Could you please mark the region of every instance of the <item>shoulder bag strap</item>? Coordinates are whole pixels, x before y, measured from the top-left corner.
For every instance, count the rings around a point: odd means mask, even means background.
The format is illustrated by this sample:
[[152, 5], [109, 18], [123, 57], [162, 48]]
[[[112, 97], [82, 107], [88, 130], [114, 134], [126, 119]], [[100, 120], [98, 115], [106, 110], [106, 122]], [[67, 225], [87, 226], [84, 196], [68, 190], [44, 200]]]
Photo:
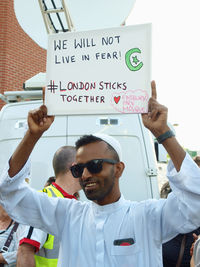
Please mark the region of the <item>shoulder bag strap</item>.
[[19, 225], [19, 223], [15, 222], [14, 221], [14, 225], [5, 243], [1, 250], [2, 254], [3, 252], [7, 252], [10, 245], [12, 241], [14, 232], [16, 232]]
[[185, 248], [186, 239], [186, 235], [184, 235], [182, 239], [181, 246], [178, 259], [176, 266], [176, 267], [180, 267], [181, 265], [182, 260]]

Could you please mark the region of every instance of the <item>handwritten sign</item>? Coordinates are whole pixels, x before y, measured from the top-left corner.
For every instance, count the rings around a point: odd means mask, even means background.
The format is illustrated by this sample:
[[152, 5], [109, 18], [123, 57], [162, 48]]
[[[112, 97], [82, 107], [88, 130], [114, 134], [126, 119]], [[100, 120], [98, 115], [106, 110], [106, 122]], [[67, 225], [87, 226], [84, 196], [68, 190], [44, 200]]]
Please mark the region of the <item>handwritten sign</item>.
[[48, 43], [47, 64], [47, 74], [45, 98], [45, 103], [47, 106], [49, 115], [74, 114], [97, 114], [120, 113], [143, 113], [147, 112], [147, 105], [150, 94], [151, 66], [151, 24], [145, 24], [141, 25], [129, 26], [100, 30], [49, 35]]

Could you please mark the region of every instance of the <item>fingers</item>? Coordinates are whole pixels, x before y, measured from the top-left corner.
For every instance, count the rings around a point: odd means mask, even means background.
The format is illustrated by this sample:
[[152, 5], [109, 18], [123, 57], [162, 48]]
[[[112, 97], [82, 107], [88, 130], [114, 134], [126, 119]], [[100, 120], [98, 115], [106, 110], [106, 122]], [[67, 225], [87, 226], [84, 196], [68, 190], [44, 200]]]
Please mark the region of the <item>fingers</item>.
[[36, 112], [36, 113], [38, 117], [38, 121], [39, 125], [43, 126], [42, 125], [46, 122], [47, 113], [47, 109], [46, 106], [43, 105], [41, 106], [40, 107]]
[[47, 109], [46, 105], [42, 105], [40, 108], [43, 112], [44, 118], [46, 122], [46, 119], [49, 119], [52, 123], [54, 120], [55, 116], [52, 115], [52, 116], [47, 115]]
[[157, 102], [155, 103], [153, 103], [149, 109], [149, 111], [148, 116], [151, 117], [152, 120], [155, 121], [157, 120], [160, 114], [167, 114], [168, 110], [166, 106], [165, 108], [165, 106], [160, 104]]
[[45, 97], [45, 87], [43, 87], [42, 90], [42, 97], [43, 103], [44, 105]]
[[194, 233], [193, 234], [193, 238], [195, 242], [198, 238], [198, 236]]
[[147, 113], [143, 113], [142, 115], [141, 113], [143, 123], [145, 127], [149, 128], [149, 126], [150, 122], [149, 117]]
[[38, 109], [36, 109], [29, 112], [29, 114], [35, 123], [39, 125], [43, 125], [45, 123], [47, 115], [47, 109], [45, 105], [43, 105]]
[[159, 104], [158, 103], [156, 99], [157, 99], [156, 84], [154, 80], [151, 82], [152, 95], [149, 100], [148, 105], [148, 111], [150, 112], [154, 109], [155, 105]]
[[150, 112], [149, 112], [148, 116], [154, 121], [156, 121], [158, 116], [159, 116], [160, 113], [158, 109], [154, 109]]
[[44, 105], [43, 104], [40, 108], [30, 111], [28, 117], [28, 121], [29, 131], [33, 134], [37, 136], [39, 135], [40, 136], [49, 128], [54, 120], [54, 116], [48, 116], [47, 113], [47, 107]]
[[47, 107], [45, 105], [41, 105], [43, 106], [40, 106], [39, 110], [41, 110], [46, 116], [47, 114]]
[[152, 98], [157, 99], [157, 97], [156, 84], [154, 80], [151, 82], [152, 96]]

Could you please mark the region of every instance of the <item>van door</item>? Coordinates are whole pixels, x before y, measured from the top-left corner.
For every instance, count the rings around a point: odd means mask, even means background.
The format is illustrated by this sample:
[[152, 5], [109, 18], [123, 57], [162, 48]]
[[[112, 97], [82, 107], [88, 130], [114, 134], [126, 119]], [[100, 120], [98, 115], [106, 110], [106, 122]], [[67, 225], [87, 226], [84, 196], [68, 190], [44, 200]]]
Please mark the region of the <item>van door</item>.
[[[46, 181], [49, 177], [54, 175], [52, 164], [53, 155], [58, 148], [67, 144], [66, 130], [67, 126], [67, 116], [57, 116], [54, 121], [54, 122], [47, 132], [45, 132], [36, 145], [31, 155], [31, 173], [29, 178], [31, 187], [32, 187], [38, 190], [42, 189]], [[27, 116], [29, 111], [33, 109], [38, 108], [42, 103], [42, 101], [36, 101], [32, 102], [23, 102], [12, 104], [5, 105], [2, 109], [0, 113], [0, 152], [0, 171], [2, 171], [5, 165], [8, 161], [10, 157], [23, 137], [27, 129]]]

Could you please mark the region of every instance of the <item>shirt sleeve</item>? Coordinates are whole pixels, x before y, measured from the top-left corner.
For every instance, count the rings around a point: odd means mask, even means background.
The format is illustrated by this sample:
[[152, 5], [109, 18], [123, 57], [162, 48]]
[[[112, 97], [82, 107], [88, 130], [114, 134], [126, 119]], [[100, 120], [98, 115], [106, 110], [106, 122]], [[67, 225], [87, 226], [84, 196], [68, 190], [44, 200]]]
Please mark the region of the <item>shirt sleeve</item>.
[[78, 209], [73, 205], [77, 206], [78, 201], [72, 199], [56, 198], [49, 198], [46, 193], [38, 192], [30, 187], [25, 181], [25, 178], [29, 176], [30, 171], [30, 161], [28, 160], [27, 162], [17, 175], [11, 178], [10, 178], [8, 173], [9, 165], [8, 163], [0, 178], [0, 205], [2, 205], [9, 215], [14, 220], [26, 225], [31, 225], [55, 236], [61, 238], [64, 227], [65, 221], [70, 215], [70, 211]]
[[196, 229], [200, 226], [200, 204], [200, 169], [195, 162], [194, 162], [189, 154], [186, 154], [182, 164], [179, 172], [177, 172], [171, 160], [169, 163], [167, 170], [167, 176], [169, 180], [172, 191], [168, 196], [167, 199], [152, 200], [146, 201], [146, 213], [145, 211], [146, 220], [148, 220], [149, 230], [157, 241], [164, 243], [168, 241], [180, 233], [182, 234], [191, 232]]
[[15, 263], [17, 259], [17, 250], [14, 250], [16, 251], [2, 253], [3, 258], [4, 258], [8, 265], [11, 264]]
[[48, 235], [48, 234], [41, 230], [33, 227], [31, 226], [25, 226], [24, 229], [25, 230], [21, 233], [19, 245], [24, 244], [24, 243], [29, 244], [35, 247], [35, 251], [37, 252], [44, 244], [46, 242]]
[[[189, 154], [187, 154], [182, 164], [181, 168], [179, 172], [177, 172], [172, 163], [172, 161], [168, 164], [167, 175], [169, 179], [170, 185], [172, 192], [167, 199], [165, 207], [166, 211], [164, 214], [165, 217], [169, 217], [170, 215], [175, 217], [174, 223], [176, 223], [176, 216], [179, 223], [178, 226], [180, 233], [187, 233], [192, 231], [200, 226], [200, 204], [199, 206], [200, 200], [200, 169], [197, 165], [193, 160]], [[170, 212], [168, 216], [167, 215], [168, 212]]]

